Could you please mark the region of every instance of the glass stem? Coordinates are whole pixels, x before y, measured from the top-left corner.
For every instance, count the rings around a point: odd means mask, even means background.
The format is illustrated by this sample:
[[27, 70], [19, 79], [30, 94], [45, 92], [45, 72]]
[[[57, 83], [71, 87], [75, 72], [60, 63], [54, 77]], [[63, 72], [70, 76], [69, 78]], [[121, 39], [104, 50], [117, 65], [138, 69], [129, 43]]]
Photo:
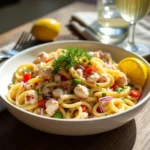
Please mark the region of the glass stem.
[[134, 42], [135, 29], [135, 25], [137, 24], [134, 23], [130, 23], [129, 25], [129, 29], [128, 42], [130, 45], [135, 45]]

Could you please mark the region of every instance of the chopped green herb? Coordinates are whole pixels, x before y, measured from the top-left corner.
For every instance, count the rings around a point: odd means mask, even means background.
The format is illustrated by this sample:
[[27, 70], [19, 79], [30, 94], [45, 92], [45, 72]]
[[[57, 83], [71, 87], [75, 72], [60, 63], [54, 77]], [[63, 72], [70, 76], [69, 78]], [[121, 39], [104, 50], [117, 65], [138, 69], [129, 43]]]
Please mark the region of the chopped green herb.
[[135, 86], [131, 83], [128, 83], [128, 86], [133, 87]]
[[57, 112], [51, 117], [56, 118], [63, 119], [63, 114], [61, 112]]
[[96, 72], [91, 72], [91, 74], [90, 75], [96, 74], [94, 73]]
[[124, 102], [125, 98], [124, 97], [121, 98]]
[[23, 70], [22, 74], [30, 73], [31, 75], [32, 71], [28, 69], [24, 69], [26, 70]]
[[13, 85], [15, 83], [10, 83], [9, 86]]
[[89, 94], [90, 96], [92, 92], [90, 89], [89, 90], [88, 88]]
[[43, 89], [45, 86], [45, 84], [41, 85], [41, 86], [38, 92], [40, 94], [42, 94]]
[[59, 70], [64, 69], [68, 69], [73, 66], [75, 66], [81, 64], [82, 64], [81, 59], [79, 58], [84, 58], [82, 57], [89, 59], [89, 60], [93, 57], [89, 55], [88, 52], [85, 51], [85, 50], [78, 48], [66, 48], [66, 49], [62, 51], [62, 53], [57, 59], [53, 60], [52, 65], [54, 69], [53, 68], [53, 73], [56, 74]]
[[75, 79], [77, 78], [73, 79], [72, 84], [73, 86], [77, 86], [77, 85], [82, 83], [80, 79]]
[[96, 86], [99, 87], [99, 85], [100, 84], [96, 83]]
[[15, 84], [11, 83], [8, 85], [8, 88], [11, 88], [12, 84], [13, 85]]
[[119, 87], [114, 90], [117, 91], [118, 93], [122, 93], [120, 92], [124, 91], [124, 89]]
[[106, 93], [102, 93], [102, 97], [105, 97], [106, 95]]

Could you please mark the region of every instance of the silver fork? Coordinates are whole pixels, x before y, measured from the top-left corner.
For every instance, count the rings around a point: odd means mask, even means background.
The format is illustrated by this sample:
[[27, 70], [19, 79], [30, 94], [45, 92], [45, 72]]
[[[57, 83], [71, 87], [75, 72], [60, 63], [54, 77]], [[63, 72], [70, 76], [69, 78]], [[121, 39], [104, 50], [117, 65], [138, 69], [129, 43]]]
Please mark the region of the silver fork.
[[7, 59], [8, 59], [14, 55], [20, 52], [21, 51], [22, 51], [30, 46], [32, 40], [32, 36], [31, 33], [27, 32], [23, 32], [16, 43], [14, 47], [8, 51], [3, 51], [3, 49], [0, 53], [0, 61]]

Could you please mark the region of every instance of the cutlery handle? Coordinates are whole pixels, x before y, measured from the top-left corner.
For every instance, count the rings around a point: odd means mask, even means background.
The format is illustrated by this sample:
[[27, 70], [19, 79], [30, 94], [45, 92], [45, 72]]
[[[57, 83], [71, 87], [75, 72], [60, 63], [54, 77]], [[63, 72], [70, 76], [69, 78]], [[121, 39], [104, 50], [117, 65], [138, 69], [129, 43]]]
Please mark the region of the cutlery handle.
[[4, 61], [5, 60], [10, 58], [11, 56], [12, 55], [8, 55], [6, 54], [0, 53], [0, 62]]
[[96, 34], [86, 27], [81, 26], [78, 22], [74, 21], [70, 21], [72, 22], [70, 23], [75, 29], [77, 31], [82, 35], [85, 39], [95, 41], [99, 41], [100, 43], [100, 41]]

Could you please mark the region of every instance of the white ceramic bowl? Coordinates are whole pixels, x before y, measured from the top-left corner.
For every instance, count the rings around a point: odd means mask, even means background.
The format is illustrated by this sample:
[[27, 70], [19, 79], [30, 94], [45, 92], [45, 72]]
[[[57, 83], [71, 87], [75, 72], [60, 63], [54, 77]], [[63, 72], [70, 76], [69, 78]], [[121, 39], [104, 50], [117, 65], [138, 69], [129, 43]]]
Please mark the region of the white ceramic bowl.
[[[36, 129], [50, 133], [64, 135], [87, 135], [100, 133], [114, 129], [119, 127], [123, 125], [129, 121], [134, 118], [135, 115], [139, 113], [144, 106], [145, 106], [147, 101], [150, 96], [150, 92], [149, 88], [150, 82], [150, 65], [142, 58], [137, 55], [134, 54], [125, 50], [115, 47], [107, 45], [104, 45], [96, 42], [82, 41], [62, 41], [60, 42], [56, 42], [45, 44], [30, 48], [27, 50], [22, 52], [8, 60], [0, 69], [0, 95], [2, 99], [2, 101], [11, 113], [17, 118], [24, 123]], [[8, 89], [8, 85], [11, 83], [13, 74], [18, 66], [24, 63], [27, 63], [32, 62], [35, 57], [39, 52], [44, 51], [48, 52], [53, 51], [54, 51], [58, 48], [65, 48], [68, 47], [77, 47], [84, 48], [90, 50], [100, 50], [105, 51], [111, 53], [112, 56], [116, 62], [118, 62], [122, 59], [126, 57], [132, 56], [137, 58], [143, 61], [146, 66], [148, 70], [148, 77], [140, 102], [130, 109], [121, 113], [116, 114], [102, 118], [97, 118], [82, 120], [57, 119], [53, 118], [44, 117], [33, 114], [17, 107], [8, 101], [5, 96], [7, 95]]]

